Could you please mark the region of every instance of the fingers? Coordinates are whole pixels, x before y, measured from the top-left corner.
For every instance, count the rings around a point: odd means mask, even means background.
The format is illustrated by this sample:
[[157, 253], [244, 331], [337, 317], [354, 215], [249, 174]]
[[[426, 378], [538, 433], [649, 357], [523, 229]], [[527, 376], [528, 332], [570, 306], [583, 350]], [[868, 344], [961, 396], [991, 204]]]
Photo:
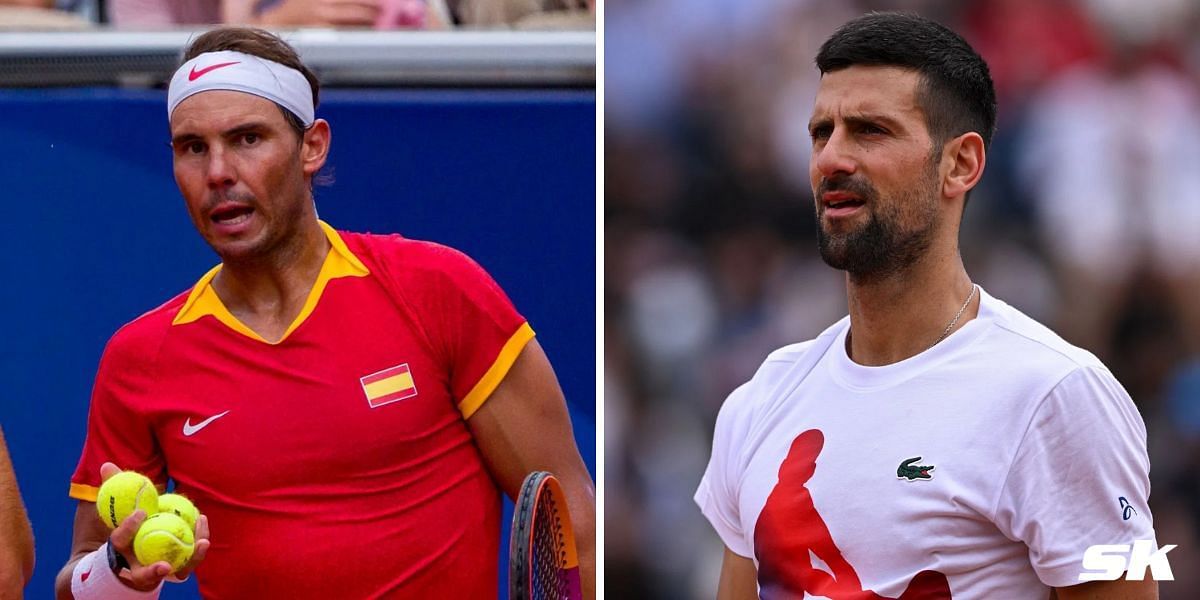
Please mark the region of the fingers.
[[144, 566], [131, 562], [131, 568], [123, 572], [119, 575], [137, 589], [147, 591], [157, 588], [164, 578], [170, 574], [171, 568], [169, 562], [159, 561], [150, 565]]
[[211, 544], [210, 540], [203, 540], [196, 543], [195, 550], [191, 559], [189, 560], [187, 568], [194, 569], [204, 558]]
[[186, 580], [195, 569], [203, 560], [210, 546], [209, 540], [203, 540], [195, 543], [194, 550], [192, 557], [188, 562], [175, 573], [175, 577], [180, 581]]
[[207, 540], [209, 537], [209, 532], [208, 521], [206, 515], [200, 514], [197, 519], [195, 530], [195, 539], [198, 541], [202, 539]]
[[147, 515], [144, 510], [138, 509], [123, 521], [110, 535], [110, 542], [117, 551], [120, 552], [128, 558], [133, 556], [133, 541], [138, 529], [145, 520]]
[[186, 579], [195, 568], [203, 561], [210, 546], [208, 522], [206, 515], [200, 515], [196, 523], [194, 549], [191, 559], [178, 571], [175, 574], [181, 581]]
[[106, 481], [114, 475], [122, 471], [118, 466], [111, 462], [104, 462], [100, 469], [101, 477], [102, 482]]
[[129, 569], [123, 571], [119, 576], [127, 581], [133, 587], [142, 591], [155, 589], [166, 575], [170, 574], [170, 564], [162, 561], [143, 566], [137, 561], [133, 548], [133, 541], [137, 531], [146, 518], [146, 512], [140, 509], [135, 511], [120, 524], [110, 535], [109, 542], [116, 551], [121, 554], [130, 565]]

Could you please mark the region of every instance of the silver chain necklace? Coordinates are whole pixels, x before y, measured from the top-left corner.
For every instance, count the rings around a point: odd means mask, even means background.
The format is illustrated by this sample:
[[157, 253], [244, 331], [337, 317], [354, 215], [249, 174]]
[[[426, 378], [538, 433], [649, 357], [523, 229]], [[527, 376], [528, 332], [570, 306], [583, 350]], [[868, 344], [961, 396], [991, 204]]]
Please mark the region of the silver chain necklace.
[[931, 348], [941, 342], [949, 335], [972, 300], [975, 296], [979, 286], [973, 284], [971, 293], [970, 294], [953, 319], [938, 338], [930, 347]]

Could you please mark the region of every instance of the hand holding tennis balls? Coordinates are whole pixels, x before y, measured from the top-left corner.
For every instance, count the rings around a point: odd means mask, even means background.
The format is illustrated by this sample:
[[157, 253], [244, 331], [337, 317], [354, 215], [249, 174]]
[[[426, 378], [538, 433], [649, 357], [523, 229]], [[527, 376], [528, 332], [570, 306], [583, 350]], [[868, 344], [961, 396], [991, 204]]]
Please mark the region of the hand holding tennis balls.
[[[201, 514], [185, 499], [186, 505], [177, 504], [177, 499], [167, 498], [167, 505], [172, 513], [148, 515], [144, 503], [132, 511], [111, 533], [109, 541], [113, 548], [124, 557], [131, 567], [119, 576], [132, 588], [144, 591], [154, 590], [172, 571], [179, 580], [186, 579], [190, 573], [204, 558], [210, 544], [207, 517]], [[183, 540], [191, 533], [192, 538], [186, 542], [191, 545], [190, 557], [179, 560], [179, 554], [169, 549], [174, 545], [162, 535], [168, 533]], [[101, 468], [101, 479], [105, 483], [123, 472], [113, 463], [105, 463]], [[173, 512], [181, 505], [183, 510], [195, 515], [194, 529], [183, 518]], [[137, 548], [137, 537], [142, 537], [140, 553]], [[152, 526], [141, 534], [142, 526], [148, 523]], [[156, 501], [171, 495], [156, 496]]]

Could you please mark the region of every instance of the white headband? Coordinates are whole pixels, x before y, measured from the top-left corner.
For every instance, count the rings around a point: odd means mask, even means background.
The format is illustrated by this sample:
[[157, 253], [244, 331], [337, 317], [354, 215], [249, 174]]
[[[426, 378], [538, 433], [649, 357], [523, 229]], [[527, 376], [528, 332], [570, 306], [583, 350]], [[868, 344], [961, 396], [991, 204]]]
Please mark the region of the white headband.
[[306, 128], [314, 122], [315, 114], [310, 83], [299, 71], [275, 62], [251, 55], [234, 51], [219, 51], [202, 54], [183, 64], [173, 75], [168, 92], [168, 118], [182, 101], [196, 93], [213, 90], [229, 90], [242, 92], [262, 97], [281, 105], [299, 117]]

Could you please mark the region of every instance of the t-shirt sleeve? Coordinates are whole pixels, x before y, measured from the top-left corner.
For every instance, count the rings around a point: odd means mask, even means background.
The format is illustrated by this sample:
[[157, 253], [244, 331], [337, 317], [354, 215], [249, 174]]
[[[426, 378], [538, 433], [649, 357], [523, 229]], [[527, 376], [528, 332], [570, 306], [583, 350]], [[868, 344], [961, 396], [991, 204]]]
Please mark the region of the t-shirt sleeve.
[[714, 432], [712, 454], [694, 497], [695, 502], [729, 550], [743, 557], [753, 558], [753, 550], [742, 525], [739, 507], [739, 479], [744, 467], [740, 450], [748, 425], [749, 416], [745, 410], [745, 401], [748, 396], [750, 384], [745, 384], [732, 392], [719, 412]]
[[81, 500], [95, 502], [100, 484], [100, 467], [105, 462], [112, 462], [122, 469], [138, 471], [153, 480], [160, 489], [165, 486], [167, 477], [166, 467], [150, 423], [136, 407], [136, 398], [145, 397], [151, 381], [146, 363], [150, 361], [151, 357], [140, 357], [122, 341], [120, 331], [106, 348], [101, 359], [92, 394], [88, 418], [87, 432], [81, 456], [71, 480], [69, 496]]
[[1147, 504], [1150, 484], [1145, 425], [1131, 399], [1109, 371], [1098, 367], [1076, 369], [1051, 390], [1037, 410], [1020, 444], [997, 503], [997, 523], [1008, 537], [1028, 545], [1030, 561], [1042, 582], [1055, 587], [1078, 585], [1085, 550], [1095, 544], [1132, 544], [1134, 540], [1154, 539], [1152, 515]]
[[450, 389], [464, 418], [469, 418], [480, 408], [507, 374], [524, 347], [534, 336], [533, 330], [500, 287], [484, 269], [465, 254], [443, 246], [437, 246], [438, 264], [442, 281], [437, 290], [434, 338], [447, 358]]

